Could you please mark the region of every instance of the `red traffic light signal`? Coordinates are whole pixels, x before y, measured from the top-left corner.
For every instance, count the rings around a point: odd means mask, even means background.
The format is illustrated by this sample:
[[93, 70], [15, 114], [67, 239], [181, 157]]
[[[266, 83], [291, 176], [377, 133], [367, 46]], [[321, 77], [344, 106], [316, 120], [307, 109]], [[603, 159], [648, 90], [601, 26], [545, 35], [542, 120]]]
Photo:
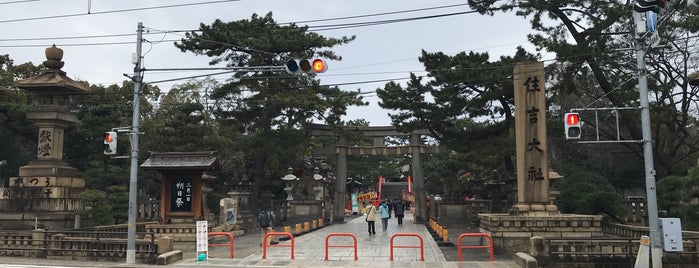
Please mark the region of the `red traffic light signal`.
[[103, 151], [105, 155], [115, 155], [117, 152], [117, 132], [111, 131], [109, 132], [104, 132]]
[[569, 125], [578, 125], [579, 123], [579, 114], [577, 113], [567, 113], [566, 116], [566, 124]]
[[581, 125], [580, 118], [578, 113], [567, 113], [564, 115], [565, 123], [565, 131], [566, 139], [580, 139], [581, 135]]

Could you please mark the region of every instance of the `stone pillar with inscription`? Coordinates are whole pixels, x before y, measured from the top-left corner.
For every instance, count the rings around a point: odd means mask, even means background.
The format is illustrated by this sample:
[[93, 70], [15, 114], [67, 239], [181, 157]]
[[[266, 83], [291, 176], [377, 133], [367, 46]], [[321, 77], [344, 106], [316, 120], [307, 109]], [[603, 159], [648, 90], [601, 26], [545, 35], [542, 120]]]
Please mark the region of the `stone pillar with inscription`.
[[74, 212], [80, 209], [80, 197], [85, 185], [84, 180], [77, 177], [77, 169], [69, 166], [63, 159], [64, 143], [64, 130], [79, 120], [70, 110], [70, 96], [86, 93], [90, 90], [85, 84], [79, 83], [69, 78], [61, 69], [64, 64], [62, 60], [63, 50], [54, 46], [45, 50], [47, 60], [42, 63], [47, 69], [37, 76], [14, 82], [15, 86], [29, 92], [30, 99], [37, 105], [38, 109], [27, 113], [27, 119], [32, 122], [38, 127], [37, 150], [37, 159], [19, 168], [19, 176], [10, 178], [8, 187], [3, 189], [0, 199], [7, 201], [11, 204], [2, 206], [4, 210], [2, 221], [22, 220], [22, 218], [36, 219], [36, 223], [47, 228], [72, 228], [76, 222]]
[[517, 180], [517, 202], [512, 208], [510, 214], [479, 214], [480, 231], [492, 235], [495, 250], [502, 253], [512, 254], [518, 252], [529, 252], [530, 242], [530, 237], [562, 238], [571, 237], [581, 238], [590, 237], [599, 237], [603, 235], [601, 225], [602, 216], [598, 215], [583, 215], [561, 214], [551, 200], [550, 193], [546, 124], [546, 94], [543, 62], [517, 64], [514, 69], [514, 79]]
[[518, 195], [517, 203], [512, 210], [514, 214], [527, 215], [555, 215], [559, 214], [556, 206], [551, 203], [549, 191], [549, 178], [548, 173], [546, 121], [546, 106], [544, 68], [543, 62], [529, 64], [519, 64], [515, 66], [514, 71], [515, 124], [516, 140], [517, 185]]

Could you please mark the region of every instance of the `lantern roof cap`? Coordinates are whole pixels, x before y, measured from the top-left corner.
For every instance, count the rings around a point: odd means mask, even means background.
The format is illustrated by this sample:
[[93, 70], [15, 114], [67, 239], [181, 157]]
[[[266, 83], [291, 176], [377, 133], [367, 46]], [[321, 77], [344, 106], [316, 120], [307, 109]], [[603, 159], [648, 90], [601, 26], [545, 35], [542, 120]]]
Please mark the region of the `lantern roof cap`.
[[36, 76], [21, 80], [15, 82], [15, 86], [21, 89], [39, 93], [50, 94], [72, 94], [77, 93], [81, 94], [89, 92], [89, 88], [84, 84], [76, 81], [67, 76], [65, 72], [61, 70], [64, 64], [61, 60], [63, 55], [62, 49], [58, 48], [54, 45], [52, 47], [46, 48], [45, 52], [47, 60], [42, 63], [47, 69], [40, 74]]

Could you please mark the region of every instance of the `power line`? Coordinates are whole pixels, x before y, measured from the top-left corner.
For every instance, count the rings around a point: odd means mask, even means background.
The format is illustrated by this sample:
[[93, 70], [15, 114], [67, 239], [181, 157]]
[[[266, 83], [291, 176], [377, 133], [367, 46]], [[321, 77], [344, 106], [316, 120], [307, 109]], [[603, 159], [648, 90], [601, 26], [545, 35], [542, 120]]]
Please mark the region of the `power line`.
[[0, 5], [11, 4], [23, 3], [28, 2], [32, 2], [41, 1], [39, 0], [18, 0], [16, 1], [0, 2]]
[[[329, 28], [321, 30], [329, 30], [335, 27], [351, 28], [356, 27], [370, 26], [380, 24], [394, 23], [414, 20], [418, 20], [473, 13], [476, 11], [468, 11], [464, 12], [440, 14], [428, 16], [401, 18], [399, 19], [373, 21], [341, 24], [308, 26], [311, 28]], [[468, 4], [456, 4], [454, 5], [440, 6], [416, 9], [370, 14], [322, 19], [282, 23], [278, 24], [296, 24], [310, 22], [341, 20], [352, 18], [372, 17], [390, 14], [397, 14], [421, 11], [463, 6]], [[42, 40], [65, 39], [98, 38], [132, 36], [136, 33], [126, 33], [124, 34], [94, 35], [88, 36], [60, 37], [21, 38], [7, 39], [0, 39], [0, 42], [15, 41], [31, 41]], [[146, 34], [173, 33], [190, 32], [197, 32], [200, 30], [161, 30], [149, 28], [160, 32], [156, 33], [143, 33]], [[99, 12], [88, 14], [78, 14], [81, 15], [86, 15], [110, 13], [130, 11], [134, 11], [137, 9], [129, 9], [127, 10], [119, 10]], [[77, 14], [59, 15], [59, 17], [76, 15]], [[33, 18], [20, 19], [23, 20], [32, 20]], [[163, 6], [158, 8], [164, 8], [173, 6]], [[140, 10], [149, 8], [141, 8]], [[0, 21], [1, 23], [7, 21]]]
[[[69, 36], [47, 37], [21, 38], [14, 38], [0, 39], [0, 42], [5, 42], [26, 41], [31, 41], [54, 40], [58, 40], [81, 39], [102, 38], [125, 37], [131, 37], [137, 35], [134, 33], [125, 33], [123, 34], [112, 34], [96, 35], [74, 36]], [[159, 34], [161, 33], [144, 33], [144, 35], [150, 35]], [[136, 42], [131, 42], [134, 43]]]
[[302, 21], [298, 21], [284, 24], [289, 24], [296, 23], [294, 24], [309, 23], [326, 21], [341, 20], [352, 19], [370, 17], [378, 16], [391, 15], [405, 13], [417, 12], [422, 11], [439, 9], [455, 7], [462, 6], [468, 6], [468, 4], [455, 4], [451, 5], [439, 6], [423, 8], [406, 10], [379, 13], [360, 15], [340, 17], [321, 19], [308, 20]]
[[407, 18], [376, 21], [364, 22], [350, 23], [329, 25], [325, 25], [309, 26], [309, 30], [316, 31], [322, 31], [343, 29], [361, 27], [371, 26], [396, 23], [429, 19], [446, 17], [460, 15], [477, 13], [477, 11], [468, 11], [442, 14], [425, 16]]
[[242, 0], [221, 0], [217, 1], [199, 2], [194, 3], [190, 3], [167, 5], [156, 6], [148, 7], [144, 7], [125, 9], [105, 11], [92, 12], [86, 13], [79, 13], [58, 15], [26, 18], [5, 20], [0, 20], [0, 23], [6, 23], [27, 21], [40, 20], [62, 18], [75, 17], [93, 15], [107, 14], [129, 12], [139, 11], [160, 9], [182, 7], [202, 5], [215, 4], [229, 2], [236, 2]]
[[[75, 43], [55, 44], [55, 45], [59, 47], [65, 47], [86, 46], [94, 46], [117, 45], [132, 45], [137, 42], [131, 41], [123, 41], [121, 42], [106, 42], [84, 43]], [[23, 45], [0, 45], [0, 47], [5, 48], [11, 48], [32, 47], [45, 47], [50, 46], [54, 44], [25, 44]], [[178, 39], [173, 39], [171, 40], [163, 40], [159, 42], [172, 42], [181, 41]]]

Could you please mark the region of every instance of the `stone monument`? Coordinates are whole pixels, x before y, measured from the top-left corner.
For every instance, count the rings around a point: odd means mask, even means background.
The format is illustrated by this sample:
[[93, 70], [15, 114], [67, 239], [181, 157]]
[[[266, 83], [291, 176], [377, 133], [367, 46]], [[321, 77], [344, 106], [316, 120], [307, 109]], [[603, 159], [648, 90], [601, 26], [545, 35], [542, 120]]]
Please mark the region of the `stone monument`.
[[[304, 166], [296, 169], [290, 174], [281, 179], [292, 182], [291, 191], [292, 199], [288, 200], [290, 212], [289, 210], [288, 221], [291, 223], [297, 223], [309, 221], [323, 217], [322, 212], [323, 200], [317, 198], [316, 190], [314, 190], [315, 179], [317, 174], [309, 174], [308, 167]], [[289, 176], [290, 175], [294, 176], [292, 180], [288, 180], [293, 177]]]
[[38, 127], [37, 158], [26, 165], [19, 168], [19, 176], [10, 178], [8, 187], [3, 189], [0, 198], [12, 200], [15, 208], [9, 208], [3, 212], [2, 221], [21, 221], [25, 219], [31, 219], [31, 225], [41, 225], [46, 228], [66, 228], [79, 227], [79, 219], [73, 214], [80, 209], [80, 198], [85, 185], [84, 179], [77, 177], [77, 169], [69, 166], [63, 159], [64, 130], [79, 120], [70, 110], [70, 96], [78, 94], [83, 94], [89, 92], [88, 87], [67, 77], [65, 72], [61, 70], [64, 64], [62, 60], [63, 52], [60, 48], [53, 46], [45, 49], [47, 60], [42, 63], [47, 69], [37, 76], [14, 82], [15, 86], [29, 92], [32, 100], [39, 108], [26, 114], [27, 119], [32, 122]]
[[226, 230], [242, 230], [251, 231], [257, 227], [257, 220], [251, 209], [250, 197], [251, 195], [251, 183], [246, 179], [240, 179], [242, 180], [233, 181], [231, 191], [228, 192], [228, 198], [224, 198], [220, 200], [220, 217]]
[[546, 115], [544, 66], [543, 62], [517, 64], [514, 69], [515, 110], [517, 181], [517, 202], [512, 208], [510, 214], [479, 214], [481, 232], [492, 235], [495, 250], [504, 253], [529, 252], [529, 238], [535, 236], [547, 238], [584, 237], [602, 236], [601, 215], [583, 215], [561, 214], [551, 200], [550, 196], [549, 171], [547, 155]]

